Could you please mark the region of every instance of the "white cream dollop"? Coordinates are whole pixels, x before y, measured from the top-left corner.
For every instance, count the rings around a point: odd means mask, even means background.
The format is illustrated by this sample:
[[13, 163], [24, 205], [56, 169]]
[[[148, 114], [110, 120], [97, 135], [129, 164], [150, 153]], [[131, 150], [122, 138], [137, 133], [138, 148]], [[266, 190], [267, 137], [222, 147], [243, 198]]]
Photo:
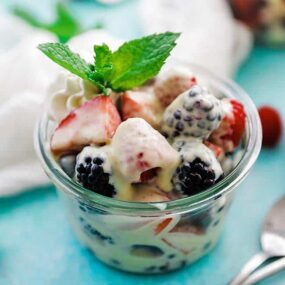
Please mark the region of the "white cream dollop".
[[156, 168], [160, 169], [157, 179], [157, 185], [164, 191], [168, 192], [172, 190], [171, 177], [179, 162], [179, 154], [167, 141], [161, 134], [150, 126], [145, 120], [138, 118], [132, 118], [123, 122], [117, 129], [112, 141], [113, 166], [119, 171], [126, 181], [130, 183], [139, 182], [142, 173], [150, 169]]
[[69, 113], [94, 97], [95, 94], [98, 94], [98, 88], [93, 84], [80, 78], [79, 77], [68, 72], [61, 72], [58, 76], [55, 82], [49, 87], [47, 99], [48, 101], [48, 113], [51, 118], [56, 121], [60, 121]]

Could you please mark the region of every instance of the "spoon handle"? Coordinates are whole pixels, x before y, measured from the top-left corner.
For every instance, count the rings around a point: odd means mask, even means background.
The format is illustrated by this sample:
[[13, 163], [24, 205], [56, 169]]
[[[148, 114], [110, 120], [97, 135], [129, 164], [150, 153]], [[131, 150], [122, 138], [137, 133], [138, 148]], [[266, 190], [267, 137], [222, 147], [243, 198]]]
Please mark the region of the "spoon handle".
[[252, 257], [244, 266], [238, 274], [229, 284], [230, 285], [242, 285], [244, 281], [248, 278], [250, 274], [254, 271], [268, 259], [271, 257], [271, 256], [264, 252], [260, 252]]
[[243, 284], [244, 285], [251, 285], [256, 283], [278, 272], [285, 268], [285, 257], [284, 257], [277, 260], [270, 263], [271, 264], [266, 265], [252, 274]]

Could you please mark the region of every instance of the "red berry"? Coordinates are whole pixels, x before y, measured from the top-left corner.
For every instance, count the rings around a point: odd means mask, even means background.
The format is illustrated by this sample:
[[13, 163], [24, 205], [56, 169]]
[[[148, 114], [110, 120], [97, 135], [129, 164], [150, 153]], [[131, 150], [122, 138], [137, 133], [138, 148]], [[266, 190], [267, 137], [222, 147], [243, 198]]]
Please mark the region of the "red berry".
[[233, 112], [235, 121], [233, 125], [232, 126], [233, 133], [229, 136], [232, 140], [234, 144], [235, 147], [238, 146], [244, 132], [245, 126], [245, 122], [246, 116], [243, 105], [239, 102], [235, 100], [232, 100], [230, 101], [233, 107]]
[[213, 131], [209, 139], [210, 142], [222, 148], [226, 152], [232, 152], [239, 144], [245, 130], [246, 116], [244, 108], [242, 104], [236, 100], [227, 98], [222, 100], [226, 113], [220, 125], [217, 129]]
[[259, 0], [229, 0], [230, 3], [232, 7], [234, 14], [235, 17], [245, 23], [251, 27], [255, 27], [259, 24], [260, 20], [260, 14], [262, 6], [263, 1]]
[[158, 166], [157, 168], [153, 168], [145, 171], [141, 173], [140, 180], [142, 183], [146, 183], [153, 179], [153, 178], [157, 176], [159, 170]]
[[154, 230], [156, 235], [160, 233], [171, 223], [173, 218], [167, 218], [165, 219], [156, 226], [155, 230]]
[[154, 86], [154, 91], [162, 106], [166, 107], [171, 104], [173, 100], [179, 96], [179, 95], [192, 87], [197, 84], [197, 80], [190, 70], [182, 68], [180, 69], [171, 69], [163, 76], [157, 79]]
[[67, 115], [59, 124], [54, 133], [51, 139], [51, 150], [56, 154], [78, 150], [80, 150], [83, 146], [91, 144], [102, 144], [108, 142], [110, 140], [121, 121], [119, 114], [115, 106], [110, 97], [102, 96], [98, 96], [87, 102]]
[[273, 147], [277, 145], [280, 140], [282, 133], [282, 120], [277, 110], [269, 106], [264, 106], [259, 108], [259, 115], [261, 120], [263, 135], [263, 146], [269, 147]]
[[160, 120], [159, 119], [161, 115], [162, 110], [157, 99], [153, 93], [146, 91], [127, 91], [121, 96], [122, 108], [121, 106], [122, 118], [123, 120], [127, 120], [129, 118], [141, 118], [148, 122], [152, 127], [157, 128], [159, 127]]

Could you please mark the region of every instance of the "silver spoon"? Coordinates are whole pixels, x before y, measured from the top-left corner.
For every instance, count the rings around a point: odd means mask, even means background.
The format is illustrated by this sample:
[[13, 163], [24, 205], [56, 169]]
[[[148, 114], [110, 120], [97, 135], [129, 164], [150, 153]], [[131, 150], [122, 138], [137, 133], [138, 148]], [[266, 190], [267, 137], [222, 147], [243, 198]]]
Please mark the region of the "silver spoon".
[[264, 263], [264, 262], [273, 257], [278, 257], [285, 256], [285, 197], [284, 197], [274, 205], [269, 212], [266, 217], [261, 236], [261, 243], [262, 251], [258, 253], [249, 260], [242, 269], [236, 277], [231, 281], [229, 285], [242, 285], [243, 283], [250, 275], [253, 272]]
[[251, 285], [255, 284], [260, 281], [284, 269], [285, 269], [285, 257], [282, 257], [277, 260], [270, 263], [266, 265], [259, 269], [249, 276], [249, 278], [244, 281], [243, 285]]

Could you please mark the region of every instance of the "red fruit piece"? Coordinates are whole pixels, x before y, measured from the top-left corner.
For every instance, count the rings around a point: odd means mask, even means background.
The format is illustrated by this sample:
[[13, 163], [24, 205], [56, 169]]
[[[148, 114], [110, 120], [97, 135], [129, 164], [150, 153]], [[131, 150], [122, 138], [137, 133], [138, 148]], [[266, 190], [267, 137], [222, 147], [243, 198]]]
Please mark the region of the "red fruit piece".
[[139, 182], [146, 183], [150, 181], [155, 177], [157, 176], [159, 169], [158, 167], [154, 168], [153, 168], [145, 171], [141, 173], [140, 180], [141, 181]]
[[78, 150], [80, 150], [83, 146], [91, 144], [101, 144], [106, 143], [110, 140], [121, 121], [119, 114], [110, 97], [104, 96], [98, 96], [93, 99], [85, 103], [70, 113], [60, 122], [51, 139], [51, 150], [56, 154]]
[[265, 1], [261, 0], [229, 0], [230, 3], [232, 7], [234, 14], [235, 17], [245, 23], [251, 27], [257, 27], [260, 21], [260, 13]]
[[273, 147], [277, 145], [280, 140], [282, 133], [283, 126], [281, 117], [280, 116], [277, 110], [269, 106], [264, 106], [259, 108], [259, 115], [261, 120], [263, 135], [263, 146], [269, 147]]
[[174, 69], [169, 70], [158, 78], [154, 86], [154, 90], [157, 97], [162, 105], [166, 107], [171, 104], [176, 97], [182, 93], [189, 89], [193, 86], [197, 84], [197, 80], [190, 70], [182, 68], [178, 68]]
[[169, 225], [172, 220], [172, 218], [167, 218], [164, 220], [156, 226], [155, 230], [154, 230], [156, 235], [160, 233]]
[[213, 131], [209, 139], [210, 142], [222, 148], [226, 152], [232, 152], [239, 144], [245, 130], [246, 116], [244, 108], [242, 104], [236, 100], [227, 98], [222, 100], [225, 112], [225, 115], [220, 125], [217, 129]]
[[127, 120], [129, 118], [141, 118], [148, 122], [153, 128], [158, 128], [162, 111], [161, 107], [157, 99], [154, 94], [150, 91], [128, 91], [123, 94], [121, 98], [122, 100], [122, 116], [123, 120]]

